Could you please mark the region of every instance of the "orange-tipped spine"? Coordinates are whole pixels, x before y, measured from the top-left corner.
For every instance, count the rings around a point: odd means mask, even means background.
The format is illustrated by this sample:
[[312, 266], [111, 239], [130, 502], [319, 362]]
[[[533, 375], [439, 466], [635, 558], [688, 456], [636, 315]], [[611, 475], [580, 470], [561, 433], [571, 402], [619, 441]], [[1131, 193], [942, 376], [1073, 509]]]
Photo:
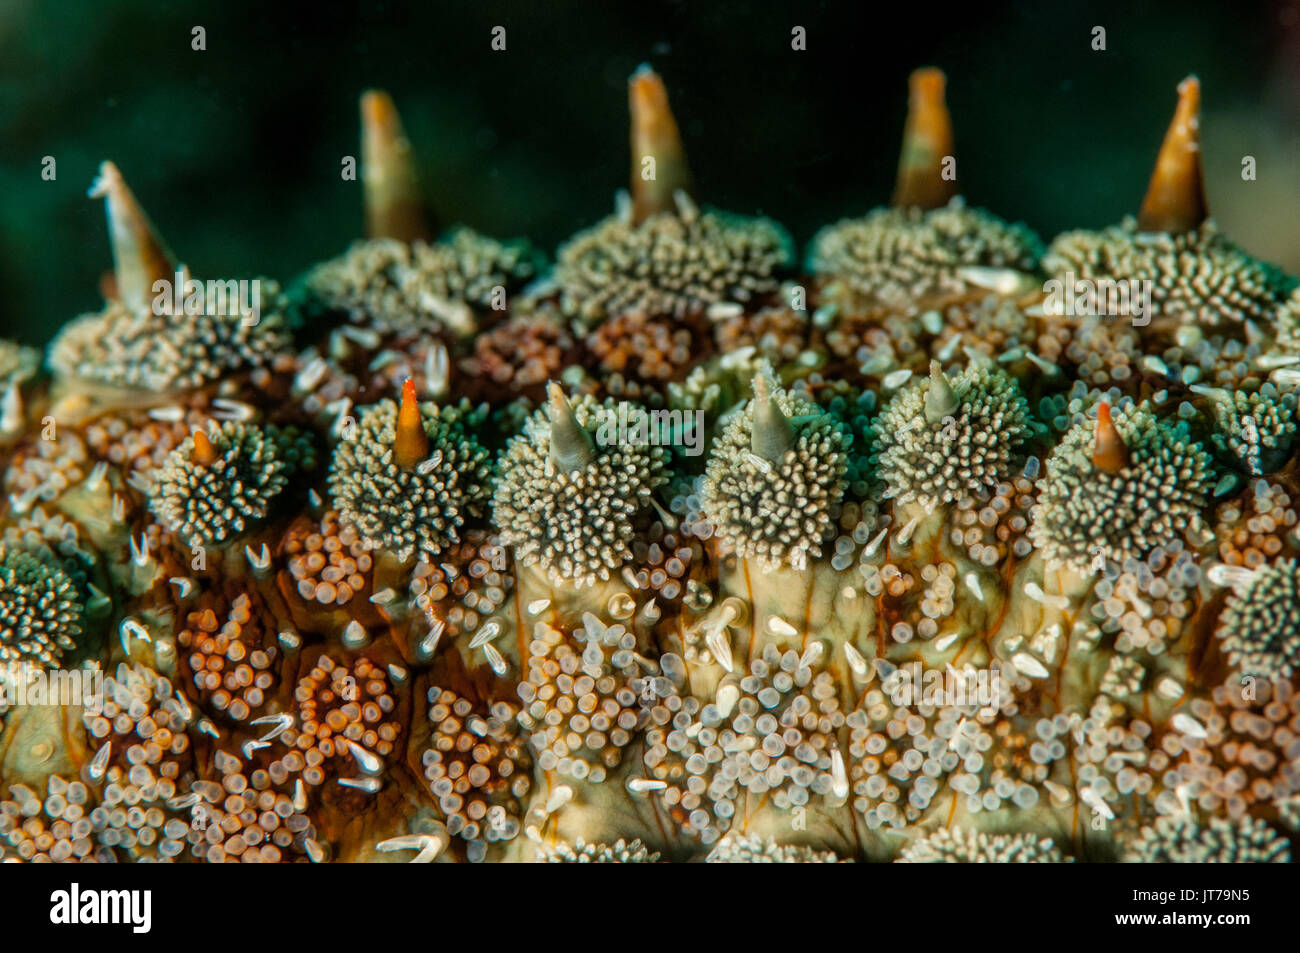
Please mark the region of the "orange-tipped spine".
[[193, 432], [193, 450], [191, 456], [193, 462], [202, 466], [209, 466], [216, 461], [218, 454], [208, 434], [202, 428], [196, 428]]
[[1098, 411], [1092, 462], [1097, 469], [1107, 473], [1118, 473], [1128, 465], [1130, 457], [1129, 452], [1112, 419], [1109, 403], [1103, 401], [1098, 406]]
[[638, 223], [655, 214], [673, 211], [676, 207], [673, 195], [679, 190], [691, 195], [692, 181], [678, 127], [669, 105], [667, 93], [662, 78], [647, 65], [643, 65], [629, 79], [629, 106], [631, 117], [631, 147], [632, 161], [631, 190], [634, 221]]
[[429, 239], [432, 235], [416, 172], [414, 153], [404, 132], [396, 107], [388, 93], [370, 89], [361, 96], [362, 146], [362, 172], [367, 236], [371, 238], [391, 238], [406, 242]]
[[1138, 219], [1139, 228], [1145, 232], [1182, 233], [1196, 229], [1209, 215], [1204, 186], [1199, 132], [1200, 92], [1199, 82], [1195, 76], [1189, 76], [1179, 84], [1177, 106], [1159, 152]]
[[[131, 311], [141, 313], [150, 310], [155, 294], [153, 288], [155, 281], [175, 281], [173, 260], [113, 161], [104, 161], [100, 167], [99, 174], [88, 193], [90, 198], [104, 198], [114, 262], [114, 285], [119, 301]], [[173, 299], [169, 290], [167, 300]]]
[[398, 466], [409, 469], [423, 461], [429, 454], [429, 444], [417, 398], [414, 381], [408, 377], [403, 385], [401, 402], [398, 415], [393, 450], [393, 459]]
[[904, 131], [893, 205], [899, 208], [935, 209], [946, 205], [958, 192], [955, 176], [944, 178], [945, 160], [954, 155], [952, 124], [945, 100], [945, 74], [937, 68], [922, 68], [914, 71], [909, 78], [909, 106]]

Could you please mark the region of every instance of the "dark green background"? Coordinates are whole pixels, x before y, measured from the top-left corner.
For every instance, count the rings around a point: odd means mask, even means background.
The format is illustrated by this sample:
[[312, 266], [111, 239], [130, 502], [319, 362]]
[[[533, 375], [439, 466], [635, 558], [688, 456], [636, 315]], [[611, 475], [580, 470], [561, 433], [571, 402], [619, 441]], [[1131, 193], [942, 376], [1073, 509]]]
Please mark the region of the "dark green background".
[[[527, 234], [547, 248], [607, 213], [627, 176], [626, 76], [647, 60], [666, 77], [703, 201], [732, 211], [769, 214], [790, 227], [801, 247], [820, 224], [889, 199], [911, 67], [932, 63], [948, 71], [962, 189], [970, 200], [1050, 234], [1071, 226], [1100, 226], [1136, 209], [1181, 78], [1195, 71], [1204, 82], [1204, 134], [1211, 206], [1222, 223], [1253, 252], [1300, 271], [1300, 33], [1296, 2], [1058, 4], [859, 4], [458, 2], [327, 5], [0, 1], [0, 334], [43, 343], [63, 321], [99, 305], [97, 278], [110, 264], [101, 204], [84, 198], [100, 160], [114, 159], [178, 256], [201, 277], [291, 276], [344, 248], [360, 232], [360, 184], [340, 181], [340, 156], [358, 153], [357, 95], [367, 86], [387, 87], [394, 95], [420, 159], [425, 186], [444, 224], [463, 221], [500, 236]], [[1243, 184], [1238, 170], [1244, 153], [1259, 158], [1259, 181]], [[790, 29], [798, 23], [808, 29], [808, 52], [790, 51]], [[490, 29], [507, 27], [508, 51], [490, 51]], [[1106, 26], [1108, 51], [1090, 50], [1092, 26]], [[207, 52], [191, 51], [192, 26], [207, 28]], [[57, 158], [57, 181], [40, 180], [44, 155]]]

